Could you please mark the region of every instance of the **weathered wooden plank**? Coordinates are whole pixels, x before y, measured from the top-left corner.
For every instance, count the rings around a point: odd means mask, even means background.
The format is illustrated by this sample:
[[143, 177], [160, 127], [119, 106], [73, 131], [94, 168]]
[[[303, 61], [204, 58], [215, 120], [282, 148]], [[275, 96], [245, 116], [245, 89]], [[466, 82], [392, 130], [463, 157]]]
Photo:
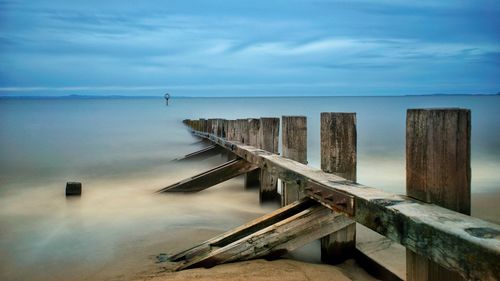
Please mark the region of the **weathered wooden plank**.
[[[283, 157], [297, 161], [304, 164], [307, 164], [307, 119], [303, 116], [282, 116], [282, 153]], [[282, 205], [287, 205], [304, 197], [304, 194], [300, 190], [299, 185], [295, 182], [288, 182], [282, 181]]]
[[[356, 181], [357, 138], [356, 123], [356, 113], [321, 113], [321, 169], [326, 172], [334, 174], [354, 182]], [[341, 263], [348, 259], [353, 257], [356, 247], [356, 224], [354, 221], [345, 228], [322, 238], [321, 241], [321, 258], [324, 263], [335, 264]]]
[[[477, 280], [491, 280], [500, 279], [500, 270], [497, 265], [500, 258], [500, 226], [472, 217], [457, 213], [435, 205], [429, 204], [401, 195], [397, 195], [349, 181], [343, 178], [254, 147], [223, 139], [200, 132], [192, 132], [198, 136], [209, 139], [259, 167], [287, 181], [295, 181], [300, 184], [300, 188], [306, 189], [308, 181], [314, 182], [326, 191], [330, 191], [348, 195], [354, 197], [354, 220], [418, 253], [425, 256], [449, 269], [457, 271], [466, 279]], [[317, 197], [316, 199], [326, 206], [333, 208], [330, 201]], [[306, 194], [311, 197], [315, 195], [305, 190]]]
[[326, 234], [336, 230], [344, 226], [347, 219], [345, 216], [316, 203], [312, 206], [275, 223], [253, 232], [237, 240], [228, 240], [226, 244], [218, 246], [213, 245], [211, 249], [206, 252], [199, 252], [191, 258], [180, 262], [176, 269], [177, 270], [196, 267], [211, 267], [222, 263], [252, 259], [263, 257], [278, 257], [288, 252], [298, 248]]
[[[259, 142], [260, 148], [266, 151], [273, 153], [278, 153], [279, 129], [279, 118], [260, 118], [259, 131]], [[277, 201], [279, 202], [281, 198], [278, 192], [277, 187], [278, 178], [268, 171], [268, 169], [261, 169], [260, 178], [259, 176], [260, 186], [260, 190], [259, 194], [260, 202], [273, 201]]]
[[295, 202], [249, 222], [208, 240], [194, 247], [178, 253], [170, 257], [169, 260], [175, 262], [186, 261], [198, 255], [206, 253], [215, 247], [222, 247], [254, 233], [276, 223], [308, 208], [317, 204], [315, 201], [308, 198], [303, 199]]
[[157, 191], [157, 193], [170, 192], [197, 192], [235, 177], [257, 168], [258, 167], [242, 159], [235, 159], [218, 166], [212, 169], [164, 188]]
[[[470, 215], [471, 187], [470, 150], [470, 110], [462, 109], [410, 109], [407, 113], [406, 144], [407, 190], [408, 195], [419, 200], [435, 204], [465, 214]], [[434, 281], [443, 280], [451, 281], [464, 279], [457, 273], [446, 269], [425, 257], [414, 253], [407, 249], [407, 281], [422, 280]]]
[[178, 158], [175, 159], [175, 161], [195, 160], [196, 159], [209, 157], [215, 155], [219, 153], [221, 153], [222, 150], [220, 146], [215, 145], [211, 145], [202, 149], [185, 155], [185, 156]]

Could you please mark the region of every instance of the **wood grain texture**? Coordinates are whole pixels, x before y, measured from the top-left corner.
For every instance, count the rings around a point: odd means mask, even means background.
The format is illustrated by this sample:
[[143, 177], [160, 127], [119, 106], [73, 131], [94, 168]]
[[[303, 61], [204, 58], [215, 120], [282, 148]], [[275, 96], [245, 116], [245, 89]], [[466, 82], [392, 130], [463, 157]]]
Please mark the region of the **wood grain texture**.
[[[464, 278], [474, 280], [500, 280], [500, 269], [497, 265], [500, 258], [500, 226], [486, 221], [455, 212], [435, 205], [429, 204], [401, 195], [397, 195], [349, 181], [340, 177], [257, 148], [221, 138], [201, 132], [193, 131], [194, 135], [207, 139], [223, 147], [249, 162], [254, 164], [284, 180], [301, 182], [301, 188], [305, 187], [304, 182], [313, 181], [327, 190], [345, 193], [355, 198], [355, 213], [353, 218], [358, 222], [415, 252], [427, 257], [446, 268], [459, 272]], [[322, 202], [320, 198], [316, 200], [329, 207], [329, 201]], [[309, 197], [313, 195], [306, 192]]]
[[260, 118], [259, 133], [259, 148], [266, 151], [273, 153], [278, 153], [278, 142], [280, 122], [279, 118]]
[[470, 110], [462, 109], [437, 109], [433, 110], [417, 109], [410, 109], [407, 113], [406, 157], [407, 183], [407, 195], [429, 203], [434, 203], [446, 208], [470, 215], [470, 205], [471, 199], [470, 194], [471, 178], [470, 155]]
[[356, 117], [355, 113], [321, 113], [321, 169], [328, 173], [333, 173], [341, 177], [354, 182], [356, 181], [357, 147]]
[[[407, 194], [412, 197], [425, 202], [436, 204], [451, 210], [470, 215], [471, 190], [470, 145], [470, 110], [462, 109], [410, 109], [407, 113], [406, 146]], [[457, 273], [446, 269], [425, 257], [417, 254], [407, 249], [407, 281], [422, 280], [434, 281], [441, 280], [465, 280]]]
[[[303, 116], [282, 116], [282, 153], [283, 157], [297, 161], [304, 164], [307, 164], [307, 119]], [[282, 181], [282, 204], [283, 206], [299, 200], [305, 196], [300, 190], [299, 185], [295, 182], [288, 182]]]
[[[356, 118], [356, 113], [321, 113], [321, 167], [323, 171], [334, 174], [354, 182], [356, 181], [357, 143]], [[356, 249], [356, 224], [353, 222], [343, 229], [322, 238], [321, 239], [321, 258], [324, 263], [335, 264], [341, 263], [348, 259], [353, 257]]]

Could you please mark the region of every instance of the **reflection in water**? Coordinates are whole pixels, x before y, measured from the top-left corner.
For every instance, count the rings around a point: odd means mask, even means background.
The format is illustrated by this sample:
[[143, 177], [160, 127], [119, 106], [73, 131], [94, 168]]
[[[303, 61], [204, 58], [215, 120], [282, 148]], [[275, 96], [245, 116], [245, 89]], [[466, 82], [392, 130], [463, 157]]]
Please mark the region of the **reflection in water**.
[[[0, 100], [0, 237], [0, 280], [66, 280], [103, 279], [107, 277], [144, 270], [154, 262], [151, 256], [162, 252], [171, 253], [270, 211], [274, 206], [259, 207], [256, 190], [243, 191], [241, 177], [196, 194], [152, 195], [153, 191], [224, 161], [218, 156], [202, 161], [179, 164], [170, 160], [196, 150], [205, 145], [189, 135], [181, 123], [184, 118], [216, 117], [227, 118], [292, 115], [308, 116], [308, 156], [310, 165], [319, 167], [319, 113], [325, 111], [357, 112], [359, 156], [358, 179], [361, 183], [404, 194], [405, 179], [404, 144], [405, 112], [407, 108], [455, 106], [472, 108], [472, 133], [473, 214], [499, 223], [497, 202], [499, 193], [500, 117], [497, 111], [500, 97], [437, 97], [353, 98], [337, 98], [201, 99], [178, 99], [167, 108], [161, 99], [37, 100]], [[81, 198], [65, 198], [64, 189], [66, 181], [80, 181], [84, 184]]]

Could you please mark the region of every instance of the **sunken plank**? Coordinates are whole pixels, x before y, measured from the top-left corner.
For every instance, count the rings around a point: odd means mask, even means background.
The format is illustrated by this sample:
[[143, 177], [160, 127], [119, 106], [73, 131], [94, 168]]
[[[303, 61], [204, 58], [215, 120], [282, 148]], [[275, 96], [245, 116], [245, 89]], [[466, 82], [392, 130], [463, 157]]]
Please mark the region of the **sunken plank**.
[[240, 158], [238, 159], [232, 160], [207, 171], [164, 188], [157, 191], [157, 193], [170, 192], [197, 192], [205, 189], [240, 175], [258, 168], [257, 166], [250, 163]]
[[349, 181], [337, 176], [260, 149], [235, 142], [204, 133], [194, 131], [193, 134], [208, 139], [222, 146], [250, 162], [287, 181], [297, 181], [309, 197], [313, 197], [326, 206], [341, 210], [348, 202], [343, 203], [337, 207], [328, 200], [314, 194], [306, 188], [310, 182], [317, 184], [325, 191], [348, 195], [354, 198], [354, 220], [391, 239], [419, 254], [427, 257], [446, 268], [457, 271], [464, 278], [474, 280], [500, 280], [500, 268], [498, 264], [500, 257], [500, 226], [434, 205], [425, 203], [402, 195], [397, 195]]
[[185, 156], [178, 158], [175, 159], [175, 161], [195, 160], [196, 159], [209, 157], [217, 154], [221, 152], [221, 150], [220, 146], [215, 145], [211, 145], [207, 147], [202, 149], [185, 155]]

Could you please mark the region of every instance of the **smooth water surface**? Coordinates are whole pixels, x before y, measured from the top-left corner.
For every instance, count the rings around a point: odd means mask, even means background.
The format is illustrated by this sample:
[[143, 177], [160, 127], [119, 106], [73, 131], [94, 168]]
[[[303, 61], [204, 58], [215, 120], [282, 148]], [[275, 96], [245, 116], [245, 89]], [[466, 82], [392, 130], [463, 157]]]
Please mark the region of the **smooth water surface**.
[[[197, 98], [173, 99], [167, 108], [162, 99], [0, 99], [0, 280], [66, 280], [92, 280], [117, 275], [121, 270], [108, 272], [116, 262], [139, 266], [137, 260], [154, 261], [150, 254], [181, 249], [194, 241], [201, 241], [216, 233], [245, 222], [270, 210], [272, 206], [259, 207], [256, 190], [245, 191], [239, 178], [193, 195], [154, 195], [153, 191], [225, 161], [218, 156], [202, 161], [180, 164], [170, 160], [206, 146], [189, 134], [181, 121], [187, 118], [237, 118], [291, 115], [305, 115], [308, 119], [308, 159], [310, 165], [319, 167], [319, 117], [321, 112], [356, 112], [358, 132], [358, 182], [401, 194], [405, 192], [405, 116], [407, 108], [442, 107], [461, 107], [472, 109], [472, 171], [473, 215], [499, 223], [500, 213], [496, 201], [500, 192], [500, 96], [434, 96], [430, 97], [328, 97], [296, 98]], [[81, 198], [65, 198], [64, 191], [66, 181], [80, 181], [84, 184]]]

